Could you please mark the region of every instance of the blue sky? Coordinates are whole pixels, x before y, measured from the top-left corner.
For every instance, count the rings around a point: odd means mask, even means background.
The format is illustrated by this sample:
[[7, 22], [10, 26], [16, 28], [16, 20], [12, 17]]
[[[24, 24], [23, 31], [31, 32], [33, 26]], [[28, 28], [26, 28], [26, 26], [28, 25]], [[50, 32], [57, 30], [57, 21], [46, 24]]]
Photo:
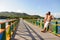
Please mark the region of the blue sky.
[[0, 0], [0, 11], [7, 11], [12, 12], [10, 11], [17, 12], [24, 12], [28, 14], [32, 15], [36, 14], [35, 15], [45, 16], [45, 14], [49, 11], [51, 11], [52, 15], [57, 16], [55, 17], [60, 17], [60, 0]]

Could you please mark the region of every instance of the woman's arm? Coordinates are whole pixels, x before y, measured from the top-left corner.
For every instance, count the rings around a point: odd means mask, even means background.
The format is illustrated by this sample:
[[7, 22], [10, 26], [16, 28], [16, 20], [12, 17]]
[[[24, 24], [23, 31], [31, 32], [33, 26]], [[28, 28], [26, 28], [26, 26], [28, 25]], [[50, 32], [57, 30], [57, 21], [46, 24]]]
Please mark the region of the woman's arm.
[[44, 19], [44, 23], [46, 23], [47, 18], [47, 14]]

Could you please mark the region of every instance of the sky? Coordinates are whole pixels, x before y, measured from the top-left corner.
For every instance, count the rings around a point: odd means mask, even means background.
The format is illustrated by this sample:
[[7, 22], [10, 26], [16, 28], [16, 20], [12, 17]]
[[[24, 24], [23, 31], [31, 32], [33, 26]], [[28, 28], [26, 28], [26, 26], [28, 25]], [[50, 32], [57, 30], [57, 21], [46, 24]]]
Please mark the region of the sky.
[[60, 17], [60, 0], [0, 0], [0, 12], [3, 11], [13, 12], [17, 12], [26, 13], [32, 15], [36, 15], [45, 16], [45, 15], [48, 11], [52, 12], [50, 13], [56, 17]]

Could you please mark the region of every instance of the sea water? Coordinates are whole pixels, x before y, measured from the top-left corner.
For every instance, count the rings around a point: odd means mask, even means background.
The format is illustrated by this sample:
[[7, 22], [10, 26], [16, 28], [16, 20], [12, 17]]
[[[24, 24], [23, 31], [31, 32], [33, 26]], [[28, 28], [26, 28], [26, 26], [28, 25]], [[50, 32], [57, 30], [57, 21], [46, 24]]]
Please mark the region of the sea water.
[[[0, 19], [0, 23], [2, 22], [5, 22], [7, 20], [5, 19]], [[0, 28], [1, 28], [1, 24], [0, 24]]]
[[60, 24], [60, 21], [58, 21], [58, 24]]
[[0, 22], [5, 22], [7, 20], [5, 19], [0, 19]]

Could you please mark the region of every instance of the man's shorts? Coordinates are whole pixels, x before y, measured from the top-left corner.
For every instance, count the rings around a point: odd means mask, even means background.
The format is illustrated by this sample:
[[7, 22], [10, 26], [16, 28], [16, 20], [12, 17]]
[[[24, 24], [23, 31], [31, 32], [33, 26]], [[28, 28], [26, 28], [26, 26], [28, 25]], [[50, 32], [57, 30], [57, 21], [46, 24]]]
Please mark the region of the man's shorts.
[[44, 28], [47, 28], [50, 22], [48, 21], [46, 21], [45, 25], [44, 23]]

